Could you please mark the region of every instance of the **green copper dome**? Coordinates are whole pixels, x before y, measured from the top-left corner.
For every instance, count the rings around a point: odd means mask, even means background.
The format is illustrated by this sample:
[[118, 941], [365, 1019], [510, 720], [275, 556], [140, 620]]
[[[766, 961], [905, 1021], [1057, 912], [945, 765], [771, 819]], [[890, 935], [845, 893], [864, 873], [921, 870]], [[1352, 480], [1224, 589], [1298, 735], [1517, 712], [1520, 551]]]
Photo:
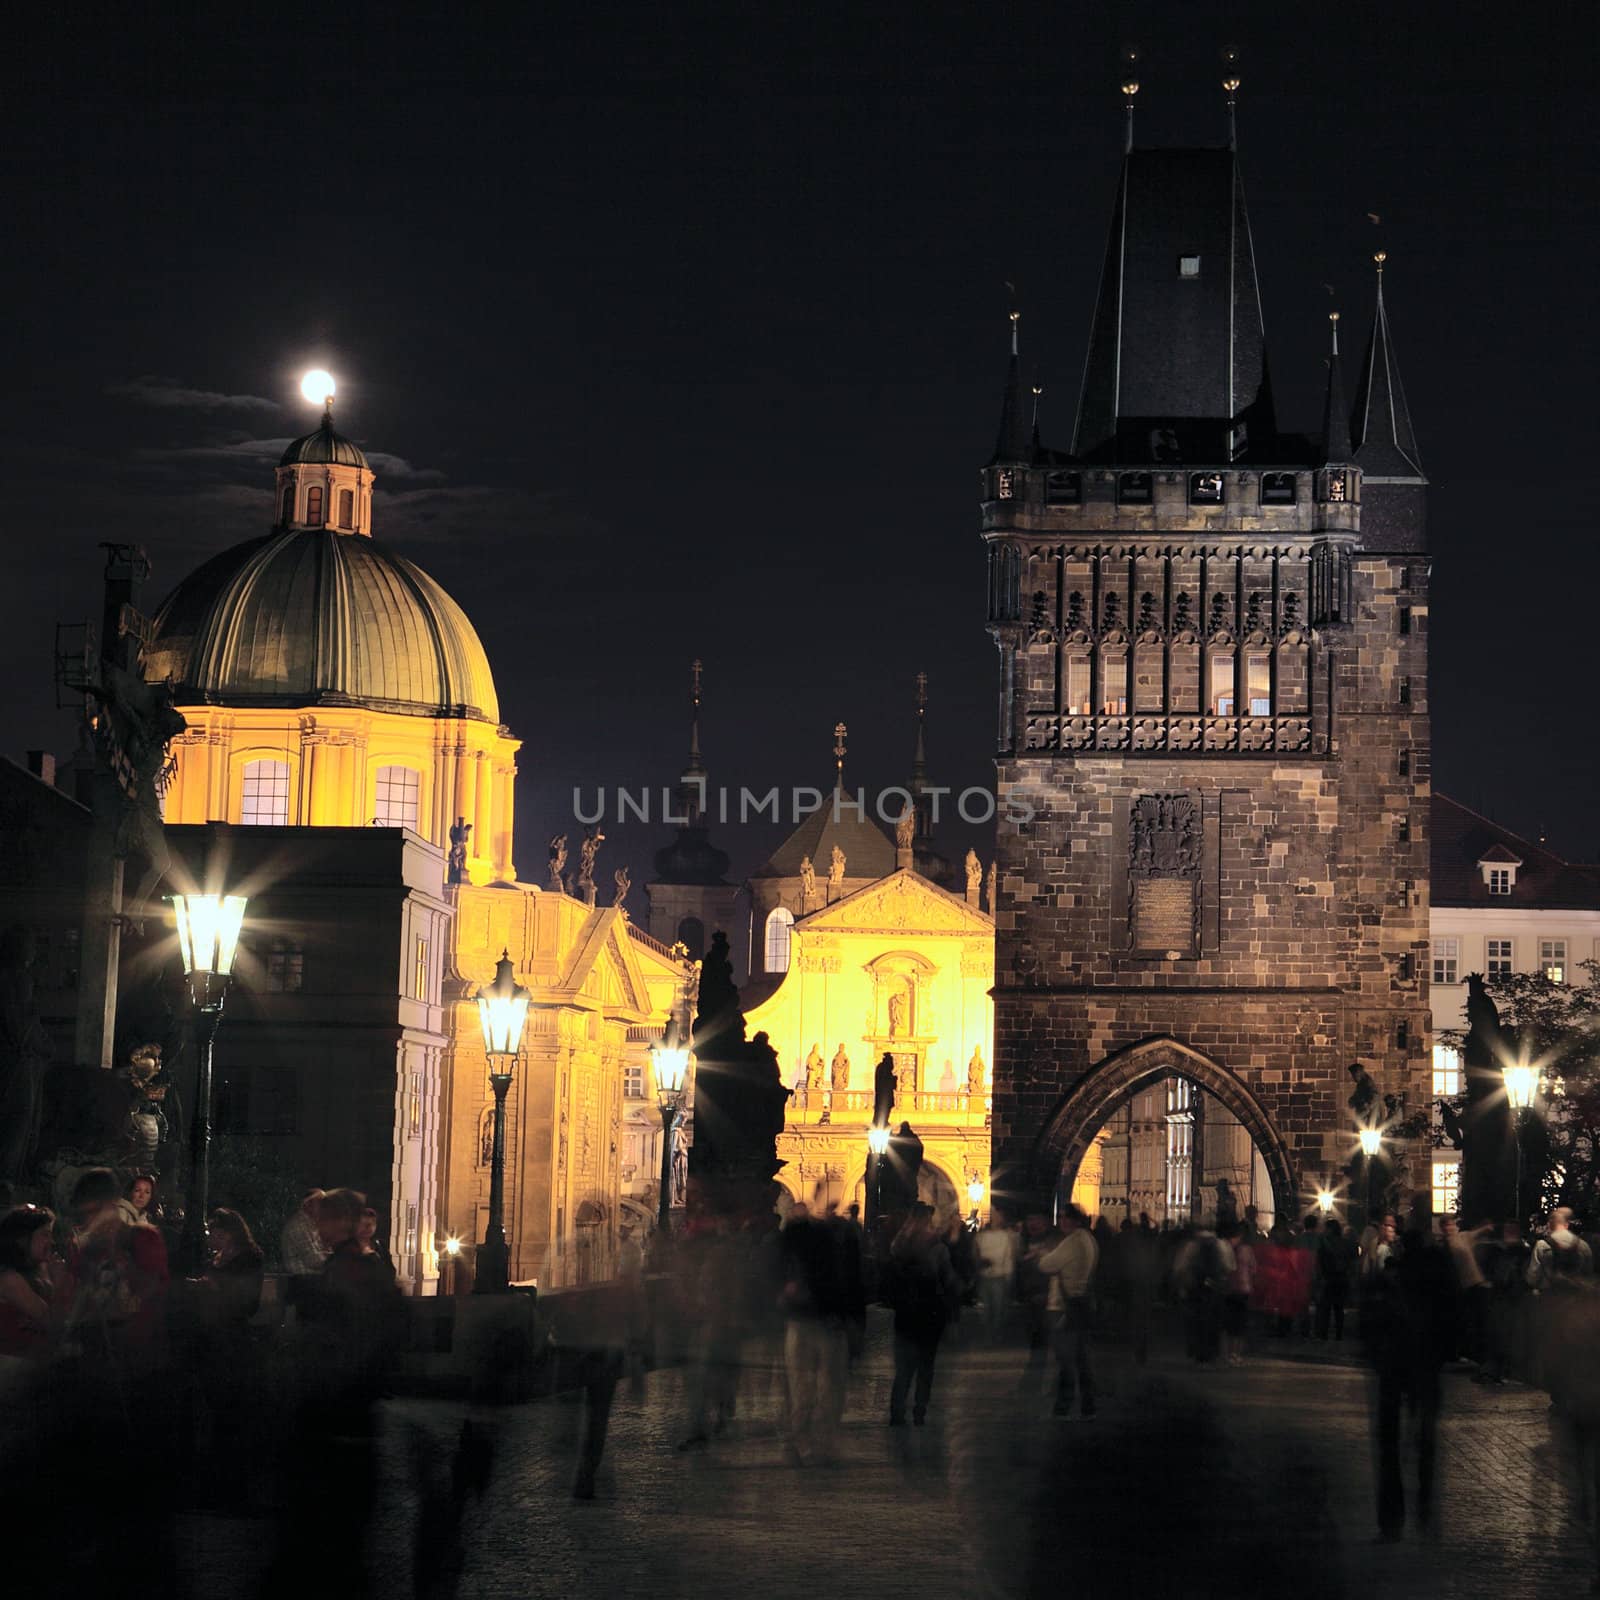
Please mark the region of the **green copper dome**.
[[338, 434], [333, 428], [331, 412], [325, 412], [318, 429], [290, 442], [280, 460], [280, 467], [299, 463], [312, 464], [330, 463], [368, 469], [369, 464], [363, 452], [351, 441]]
[[154, 638], [145, 655], [145, 677], [172, 684], [179, 704], [306, 707], [317, 705], [353, 705], [422, 716], [459, 716], [499, 723], [498, 700], [486, 653], [464, 611], [420, 568], [367, 539], [320, 528], [281, 532], [235, 546], [200, 566], [166, 598], [155, 617]]

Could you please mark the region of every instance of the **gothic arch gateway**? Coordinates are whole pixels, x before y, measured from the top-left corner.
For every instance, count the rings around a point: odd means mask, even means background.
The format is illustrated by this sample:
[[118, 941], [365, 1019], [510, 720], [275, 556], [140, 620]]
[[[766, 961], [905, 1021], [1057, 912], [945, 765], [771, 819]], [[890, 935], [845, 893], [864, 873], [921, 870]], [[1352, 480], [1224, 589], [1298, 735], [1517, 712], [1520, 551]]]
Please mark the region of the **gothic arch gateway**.
[[1134, 1091], [1156, 1078], [1176, 1076], [1189, 1080], [1223, 1104], [1246, 1130], [1266, 1164], [1279, 1216], [1295, 1215], [1299, 1203], [1298, 1186], [1286, 1147], [1259, 1101], [1237, 1076], [1207, 1056], [1169, 1036], [1143, 1040], [1105, 1058], [1083, 1076], [1059, 1104], [1042, 1131], [1035, 1146], [1032, 1177], [1036, 1192], [1053, 1190], [1058, 1178], [1073, 1179], [1099, 1127]]

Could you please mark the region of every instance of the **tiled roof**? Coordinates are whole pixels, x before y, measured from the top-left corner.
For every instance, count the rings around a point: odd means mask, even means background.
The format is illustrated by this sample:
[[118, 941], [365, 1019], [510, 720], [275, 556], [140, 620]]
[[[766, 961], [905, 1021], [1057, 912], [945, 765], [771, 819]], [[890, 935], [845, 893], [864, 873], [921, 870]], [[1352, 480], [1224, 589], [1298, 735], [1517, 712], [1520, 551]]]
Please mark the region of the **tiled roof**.
[[[1600, 910], [1600, 864], [1571, 863], [1545, 847], [1522, 838], [1443, 795], [1435, 794], [1431, 802], [1431, 902], [1434, 906], [1593, 909]], [[1492, 894], [1479, 866], [1484, 860], [1519, 864], [1509, 894]]]

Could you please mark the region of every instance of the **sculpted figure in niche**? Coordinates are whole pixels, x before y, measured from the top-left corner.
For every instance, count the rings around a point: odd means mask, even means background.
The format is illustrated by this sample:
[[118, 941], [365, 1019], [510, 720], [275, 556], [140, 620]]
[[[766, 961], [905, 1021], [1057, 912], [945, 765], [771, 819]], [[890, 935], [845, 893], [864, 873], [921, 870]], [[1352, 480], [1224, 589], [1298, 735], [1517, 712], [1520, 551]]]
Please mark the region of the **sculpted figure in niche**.
[[850, 1063], [844, 1044], [841, 1042], [831, 1063], [831, 1078], [832, 1088], [836, 1091], [844, 1091], [848, 1089], [850, 1076]]
[[967, 1093], [973, 1097], [982, 1097], [985, 1091], [986, 1068], [980, 1045], [974, 1051], [967, 1066]]
[[846, 857], [840, 846], [836, 845], [832, 848], [828, 880], [830, 891], [836, 893], [842, 887], [846, 864]]
[[803, 856], [800, 866], [800, 873], [803, 908], [815, 898], [817, 885], [815, 868], [809, 856]]
[[905, 994], [896, 992], [890, 996], [888, 1002], [888, 1015], [889, 1033], [891, 1038], [901, 1036], [906, 1030], [907, 1004]]

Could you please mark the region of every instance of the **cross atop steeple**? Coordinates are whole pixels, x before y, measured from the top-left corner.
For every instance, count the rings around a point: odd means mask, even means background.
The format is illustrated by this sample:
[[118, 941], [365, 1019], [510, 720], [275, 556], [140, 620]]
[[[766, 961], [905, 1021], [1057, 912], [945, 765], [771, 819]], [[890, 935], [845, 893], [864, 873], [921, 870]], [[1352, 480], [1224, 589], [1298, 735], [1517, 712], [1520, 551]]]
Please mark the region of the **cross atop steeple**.
[[836, 762], [836, 785], [842, 788], [843, 782], [843, 764], [846, 753], [847, 726], [841, 721], [834, 727], [834, 742], [833, 751]]

